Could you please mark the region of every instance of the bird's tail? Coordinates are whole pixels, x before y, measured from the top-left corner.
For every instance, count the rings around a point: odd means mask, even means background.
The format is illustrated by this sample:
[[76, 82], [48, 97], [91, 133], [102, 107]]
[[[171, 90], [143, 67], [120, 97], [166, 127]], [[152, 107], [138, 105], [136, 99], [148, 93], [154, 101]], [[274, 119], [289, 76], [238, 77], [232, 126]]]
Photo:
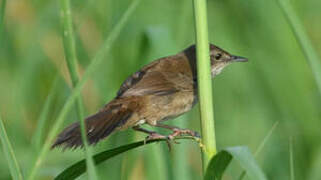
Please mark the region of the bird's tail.
[[[87, 137], [89, 144], [95, 144], [102, 139], [106, 137], [114, 131], [118, 127], [126, 123], [131, 116], [133, 112], [127, 107], [122, 106], [122, 104], [109, 104], [103, 109], [97, 113], [85, 119], [86, 131]], [[81, 123], [77, 122], [72, 124], [63, 130], [58, 136], [55, 142], [52, 146], [54, 148], [58, 146], [62, 146], [65, 148], [73, 148], [82, 147], [83, 143], [81, 135], [80, 124]]]

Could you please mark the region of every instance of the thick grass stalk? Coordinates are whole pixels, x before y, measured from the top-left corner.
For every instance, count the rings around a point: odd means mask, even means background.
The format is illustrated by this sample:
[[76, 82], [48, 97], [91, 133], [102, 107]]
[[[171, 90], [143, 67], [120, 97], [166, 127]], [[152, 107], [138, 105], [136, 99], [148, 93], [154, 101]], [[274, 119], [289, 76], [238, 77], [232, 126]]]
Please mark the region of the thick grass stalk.
[[99, 67], [99, 65], [103, 60], [103, 59], [120, 33], [121, 31], [141, 0], [134, 0], [116, 25], [111, 32], [109, 36], [104, 43], [102, 48], [99, 51], [91, 62], [91, 63], [86, 70], [81, 80], [77, 84], [61, 110], [56, 121], [52, 126], [51, 131], [50, 131], [43, 147], [29, 175], [29, 179], [34, 179], [37, 172], [40, 166], [48, 152], [50, 148], [50, 146], [53, 141], [67, 114], [71, 109], [73, 104], [79, 95], [84, 85], [92, 73], [96, 71]]
[[197, 68], [198, 84], [200, 107], [202, 139], [204, 146], [202, 154], [203, 158], [203, 172], [205, 172], [210, 159], [216, 154], [216, 144], [214, 122], [214, 112], [213, 107], [212, 88], [210, 67], [209, 48], [208, 35], [207, 12], [207, 5], [206, 0], [193, 0], [194, 4], [195, 29], [196, 35], [196, 41], [197, 63]]
[[0, 138], [5, 156], [8, 164], [11, 175], [14, 180], [22, 180], [23, 178], [21, 171], [16, 158], [10, 142], [7, 135], [4, 125], [0, 115]]
[[278, 3], [295, 36], [310, 66], [315, 79], [320, 95], [321, 93], [321, 62], [309, 38], [306, 33], [302, 24], [296, 14], [289, 0], [278, 0]]
[[[63, 38], [65, 57], [70, 76], [71, 76], [72, 86], [75, 87], [79, 80], [78, 75], [77, 62], [77, 58], [75, 44], [73, 28], [71, 11], [70, 2], [69, 0], [60, 0], [61, 12], [61, 19], [63, 26]], [[84, 107], [82, 101], [81, 96], [79, 96], [76, 101], [76, 109], [78, 114], [78, 118], [80, 122], [82, 140], [84, 145], [86, 157], [86, 163], [88, 170], [88, 178], [93, 180], [97, 180], [97, 174], [95, 168], [94, 162], [92, 158], [92, 151], [88, 144], [87, 137], [86, 129], [84, 120]]]

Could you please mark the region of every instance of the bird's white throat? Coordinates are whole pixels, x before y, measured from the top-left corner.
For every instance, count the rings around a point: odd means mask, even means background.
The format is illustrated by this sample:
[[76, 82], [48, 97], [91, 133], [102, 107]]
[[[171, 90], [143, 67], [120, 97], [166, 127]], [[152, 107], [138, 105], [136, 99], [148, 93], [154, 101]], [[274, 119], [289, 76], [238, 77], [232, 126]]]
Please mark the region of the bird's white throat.
[[219, 74], [220, 74], [224, 67], [225, 66], [218, 66], [220, 67], [213, 68], [211, 69], [211, 73], [212, 77], [214, 77]]

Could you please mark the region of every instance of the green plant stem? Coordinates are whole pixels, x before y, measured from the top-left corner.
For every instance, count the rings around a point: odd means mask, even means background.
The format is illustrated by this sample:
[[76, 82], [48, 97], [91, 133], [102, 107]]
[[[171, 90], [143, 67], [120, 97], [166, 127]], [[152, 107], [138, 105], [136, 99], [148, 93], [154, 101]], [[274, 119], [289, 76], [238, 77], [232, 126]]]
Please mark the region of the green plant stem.
[[321, 95], [321, 62], [309, 38], [306, 33], [302, 24], [296, 14], [289, 0], [278, 0], [279, 5], [295, 36], [309, 64], [314, 75], [319, 92]]
[[[63, 39], [65, 55], [65, 58], [71, 79], [73, 88], [75, 87], [79, 80], [78, 75], [77, 62], [77, 58], [75, 44], [73, 28], [71, 11], [70, 2], [69, 0], [60, 0], [61, 10], [61, 19], [63, 26]], [[97, 175], [92, 157], [91, 149], [88, 144], [87, 137], [86, 129], [84, 120], [84, 108], [80, 95], [76, 100], [76, 108], [78, 116], [80, 123], [82, 140], [84, 145], [86, 157], [86, 161], [88, 169], [88, 178], [93, 180], [97, 180]]]
[[206, 0], [194, 0], [194, 13], [195, 21], [196, 41], [197, 63], [197, 72], [200, 107], [201, 124], [202, 138], [202, 143], [205, 145], [202, 151], [203, 161], [203, 172], [205, 172], [210, 159], [216, 154], [216, 144], [214, 122], [214, 112], [213, 107], [212, 88], [210, 67], [209, 48], [208, 36], [207, 13], [207, 7]]
[[14, 180], [22, 180], [23, 178], [19, 165], [16, 158], [10, 142], [7, 135], [4, 125], [0, 115], [0, 139], [2, 144], [3, 150], [4, 153], [8, 163], [10, 172]]
[[134, 0], [119, 21], [111, 32], [109, 36], [104, 43], [102, 48], [99, 51], [91, 62], [91, 63], [86, 70], [81, 80], [77, 84], [61, 110], [56, 121], [52, 126], [51, 130], [48, 135], [47, 139], [37, 159], [36, 160], [34, 165], [31, 171], [28, 179], [34, 179], [37, 172], [40, 166], [48, 152], [50, 148], [50, 146], [63, 122], [64, 119], [71, 108], [76, 99], [79, 95], [84, 85], [92, 73], [96, 71], [106, 54], [110, 50], [111, 46], [118, 36], [128, 20], [131, 16], [134, 11], [141, 0]]

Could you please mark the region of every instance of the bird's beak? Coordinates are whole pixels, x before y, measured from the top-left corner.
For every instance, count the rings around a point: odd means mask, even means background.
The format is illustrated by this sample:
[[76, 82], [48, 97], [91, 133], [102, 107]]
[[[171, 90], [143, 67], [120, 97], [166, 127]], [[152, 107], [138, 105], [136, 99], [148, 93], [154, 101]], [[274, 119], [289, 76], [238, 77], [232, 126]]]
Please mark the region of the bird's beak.
[[232, 56], [231, 61], [234, 62], [247, 62], [248, 60], [249, 59], [239, 56]]

